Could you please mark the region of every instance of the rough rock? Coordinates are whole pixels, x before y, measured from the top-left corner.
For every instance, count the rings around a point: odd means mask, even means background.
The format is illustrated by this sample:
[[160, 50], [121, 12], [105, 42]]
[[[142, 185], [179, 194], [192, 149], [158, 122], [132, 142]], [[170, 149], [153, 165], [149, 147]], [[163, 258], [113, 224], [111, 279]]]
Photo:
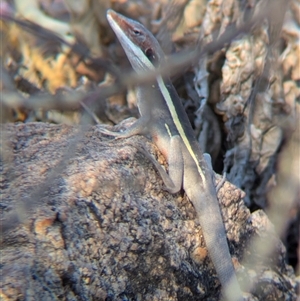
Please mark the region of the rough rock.
[[[150, 150], [163, 165], [164, 159], [146, 138], [138, 136], [123, 140], [114, 140], [100, 133], [96, 126], [85, 128], [38, 123], [6, 125], [2, 128], [1, 151], [1, 217], [2, 221], [1, 270], [0, 293], [2, 300], [220, 300], [220, 285], [206, 249], [194, 208], [183, 192], [173, 195], [163, 190], [163, 184], [152, 164], [138, 149], [142, 146]], [[285, 262], [285, 249], [268, 224], [266, 215], [261, 211], [251, 214], [242, 201], [245, 194], [227, 181], [218, 194], [233, 259], [242, 288], [251, 280], [256, 284], [248, 295], [248, 300], [296, 300], [295, 287], [295, 277], [291, 269]], [[243, 265], [243, 259], [256, 253], [248, 245], [254, 236], [273, 236], [276, 243], [271, 262], [259, 262], [259, 267]], [[221, 177], [216, 176], [217, 183]], [[258, 259], [260, 254], [254, 254]]]

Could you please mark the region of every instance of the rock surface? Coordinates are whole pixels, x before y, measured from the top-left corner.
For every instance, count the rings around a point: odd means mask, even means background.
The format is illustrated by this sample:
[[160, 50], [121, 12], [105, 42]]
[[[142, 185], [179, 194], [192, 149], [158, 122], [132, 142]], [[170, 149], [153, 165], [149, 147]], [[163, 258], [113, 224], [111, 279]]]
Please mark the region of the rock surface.
[[[161, 164], [166, 163], [146, 138], [137, 136], [124, 140], [113, 140], [99, 132], [97, 127], [82, 128], [69, 126], [33, 123], [29, 124], [6, 125], [2, 128], [1, 151], [1, 167], [2, 171], [1, 188], [2, 237], [1, 250], [1, 300], [220, 300], [220, 285], [206, 250], [200, 225], [197, 221], [194, 208], [183, 192], [172, 196], [163, 190], [163, 183], [149, 160], [138, 150], [138, 146], [144, 146], [157, 156]], [[242, 288], [246, 282], [254, 282], [250, 295], [246, 293], [248, 300], [296, 300], [295, 277], [291, 269], [285, 262], [285, 249], [273, 232], [272, 227], [262, 210], [251, 214], [243, 202], [244, 193], [226, 181], [218, 194], [233, 259]], [[259, 262], [259, 253], [254, 255], [258, 258], [259, 266], [243, 264], [242, 260], [256, 253], [248, 246], [253, 236], [274, 237], [275, 247], [271, 262]]]

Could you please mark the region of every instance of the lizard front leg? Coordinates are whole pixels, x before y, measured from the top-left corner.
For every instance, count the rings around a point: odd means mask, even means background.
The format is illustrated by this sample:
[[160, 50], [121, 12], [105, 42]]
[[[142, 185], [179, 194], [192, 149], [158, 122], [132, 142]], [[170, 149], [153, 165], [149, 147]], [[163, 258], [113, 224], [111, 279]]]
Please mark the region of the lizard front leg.
[[[141, 147], [134, 146], [148, 158], [153, 164], [159, 173], [165, 185], [166, 190], [172, 193], [177, 193], [181, 189], [183, 181], [183, 173], [184, 165], [182, 152], [181, 147], [182, 142], [179, 135], [176, 135], [169, 138], [170, 140], [169, 150], [164, 152], [167, 154], [166, 158], [168, 162], [169, 170], [169, 175], [165, 170], [148, 151]], [[104, 128], [99, 128], [100, 132], [107, 135], [113, 136], [118, 139], [128, 138], [135, 135], [142, 135], [146, 134], [150, 131], [147, 127], [151, 119], [146, 115], [141, 117], [126, 130], [123, 132], [115, 132], [108, 130]]]
[[98, 127], [99, 131], [104, 134], [111, 136], [113, 136], [117, 139], [129, 138], [130, 137], [136, 135], [144, 135], [148, 133], [148, 129], [147, 128], [149, 124], [150, 120], [150, 116], [145, 115], [143, 116], [142, 116], [127, 129], [123, 132], [114, 132], [101, 127]]

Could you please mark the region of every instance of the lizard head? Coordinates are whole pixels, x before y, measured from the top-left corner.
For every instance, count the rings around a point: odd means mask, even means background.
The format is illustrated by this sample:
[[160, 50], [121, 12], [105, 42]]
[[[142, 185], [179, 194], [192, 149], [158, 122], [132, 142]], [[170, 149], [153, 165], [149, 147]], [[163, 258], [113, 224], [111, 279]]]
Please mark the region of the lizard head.
[[109, 23], [119, 40], [133, 68], [137, 73], [144, 72], [148, 70], [152, 70], [159, 66], [164, 59], [164, 54], [158, 42], [151, 32], [148, 30], [140, 23], [115, 12], [110, 9], [107, 12], [107, 18]]

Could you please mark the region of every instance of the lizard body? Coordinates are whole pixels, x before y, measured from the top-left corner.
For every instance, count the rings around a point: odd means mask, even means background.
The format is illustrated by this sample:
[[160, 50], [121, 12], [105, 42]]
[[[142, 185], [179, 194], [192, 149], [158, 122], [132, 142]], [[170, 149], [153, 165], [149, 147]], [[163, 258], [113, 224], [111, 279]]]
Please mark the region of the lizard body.
[[[225, 229], [222, 218], [213, 179], [212, 171], [206, 162], [192, 128], [178, 95], [169, 78], [159, 76], [150, 84], [141, 85], [137, 87], [137, 96], [138, 106], [141, 117], [124, 132], [120, 133], [105, 132], [119, 138], [126, 138], [138, 134], [143, 135], [150, 134], [153, 141], [169, 163], [169, 174], [157, 163], [155, 165], [160, 173], [168, 191], [174, 194], [183, 188], [195, 208], [201, 225], [204, 238], [209, 254], [223, 288], [223, 294], [226, 299], [232, 301], [242, 300], [242, 295], [236, 277], [227, 242]], [[164, 61], [164, 54], [157, 40], [142, 24], [118, 14], [112, 10], [108, 10], [107, 19], [118, 38], [134, 70], [138, 73], [146, 72], [152, 70]]]

